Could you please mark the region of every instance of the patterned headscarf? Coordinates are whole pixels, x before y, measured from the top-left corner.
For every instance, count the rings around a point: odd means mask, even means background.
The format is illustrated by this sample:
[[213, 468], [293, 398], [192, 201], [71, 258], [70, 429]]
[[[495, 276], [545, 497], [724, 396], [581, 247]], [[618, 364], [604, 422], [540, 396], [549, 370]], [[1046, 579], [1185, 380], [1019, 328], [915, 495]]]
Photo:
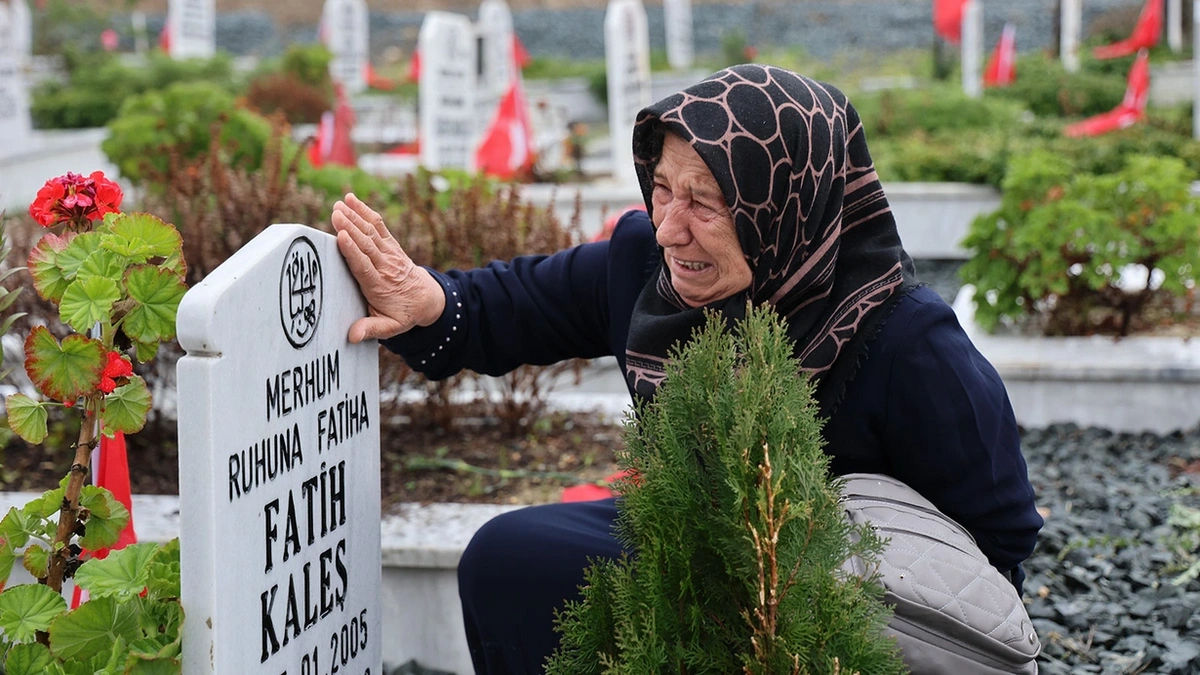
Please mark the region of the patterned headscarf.
[[747, 291], [701, 308], [690, 308], [675, 291], [660, 252], [657, 270], [636, 301], [625, 360], [629, 388], [649, 400], [664, 376], [664, 363], [670, 348], [704, 323], [703, 309], [718, 309], [732, 322], [744, 316], [746, 302], [771, 304], [786, 320], [802, 370], [819, 379], [817, 394], [823, 413], [831, 414], [865, 352], [865, 346], [896, 299], [916, 285], [912, 263], [902, 247], [891, 211], [871, 160], [858, 114], [839, 90], [777, 67], [744, 64], [722, 71], [639, 112], [633, 135], [635, 166], [648, 211], [652, 212], [653, 171], [660, 157], [666, 131], [678, 135], [695, 149], [711, 171], [731, 212], [742, 251], [753, 275]]

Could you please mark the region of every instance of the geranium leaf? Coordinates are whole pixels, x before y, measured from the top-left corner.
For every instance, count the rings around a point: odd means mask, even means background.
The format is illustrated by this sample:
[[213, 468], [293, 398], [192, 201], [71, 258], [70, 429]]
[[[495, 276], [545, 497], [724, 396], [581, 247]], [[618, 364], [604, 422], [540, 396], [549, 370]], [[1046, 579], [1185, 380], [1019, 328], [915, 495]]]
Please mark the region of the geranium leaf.
[[126, 213], [113, 220], [111, 227], [111, 234], [105, 237], [103, 247], [136, 263], [142, 263], [154, 257], [168, 258], [182, 249], [182, 240], [177, 230], [151, 214], [141, 213]]
[[45, 631], [67, 608], [65, 601], [60, 594], [41, 584], [22, 584], [7, 589], [0, 594], [0, 626], [9, 640], [20, 643], [30, 642], [34, 640], [38, 631]]
[[35, 401], [26, 395], [18, 393], [8, 396], [6, 400], [6, 406], [9, 425], [16, 434], [29, 443], [35, 445], [41, 444], [48, 433], [48, 414], [45, 406], [42, 402]]
[[95, 486], [83, 486], [80, 498], [80, 506], [88, 510], [89, 514], [85, 524], [84, 534], [79, 543], [84, 549], [95, 550], [110, 547], [117, 542], [120, 534], [127, 524], [130, 517], [128, 509], [113, 497], [109, 491]]
[[15, 562], [16, 556], [12, 546], [5, 542], [0, 548], [0, 588], [6, 585]]
[[30, 253], [27, 263], [37, 293], [44, 299], [57, 303], [70, 282], [64, 275], [57, 259], [75, 235], [69, 234], [63, 237], [49, 232], [41, 238]]
[[159, 346], [158, 341], [148, 342], [133, 340], [133, 345], [135, 349], [135, 357], [139, 363], [145, 363], [151, 361], [157, 354]]
[[93, 276], [83, 279], [76, 279], [66, 290], [63, 295], [60, 308], [62, 320], [78, 332], [85, 333], [98, 322], [103, 323], [109, 322], [113, 303], [121, 298], [121, 293], [116, 281], [102, 276]]
[[23, 567], [34, 577], [38, 579], [43, 579], [46, 575], [50, 554], [49, 550], [41, 546], [35, 544], [27, 547], [23, 553]]
[[22, 512], [27, 516], [38, 519], [47, 519], [59, 511], [65, 494], [65, 487], [61, 487], [46, 491], [38, 497], [31, 500], [24, 505]]
[[143, 543], [130, 545], [112, 552], [104, 559], [93, 559], [86, 562], [76, 572], [75, 583], [90, 593], [92, 598], [113, 596], [119, 599], [127, 599], [139, 595], [146, 587], [149, 570], [148, 563], [157, 553], [158, 545], [151, 543]]
[[5, 660], [5, 669], [6, 675], [43, 675], [47, 672], [52, 660], [52, 655], [47, 647], [38, 643], [13, 645]]
[[179, 542], [178, 538], [174, 538], [169, 542], [162, 545], [148, 565], [147, 590], [149, 599], [179, 598], [181, 593]]
[[98, 387], [104, 363], [104, 349], [100, 342], [77, 334], [69, 336], [60, 344], [44, 326], [37, 326], [31, 332], [25, 343], [26, 369], [37, 388], [49, 397], [59, 401], [73, 401], [82, 396], [95, 392]]
[[181, 277], [168, 270], [162, 270], [149, 265], [132, 268], [126, 275], [125, 282], [129, 297], [138, 303], [129, 313], [122, 324], [124, 332], [133, 340], [141, 342], [157, 342], [171, 339], [175, 334], [175, 322], [179, 304], [187, 288]]
[[139, 656], [135, 656], [125, 675], [179, 675], [182, 667], [180, 659], [167, 657], [157, 657], [149, 659]]
[[5, 545], [14, 549], [25, 546], [28, 542], [30, 535], [37, 533], [30, 522], [36, 520], [28, 514], [12, 506], [0, 523], [0, 535], [5, 541]]
[[102, 239], [102, 235], [95, 232], [86, 232], [76, 236], [70, 240], [67, 246], [58, 256], [58, 263], [65, 278], [69, 281], [75, 279], [78, 271], [85, 260], [94, 252], [99, 249]]
[[79, 267], [76, 274], [76, 279], [81, 280], [96, 276], [113, 280], [115, 282], [121, 280], [127, 265], [126, 261], [111, 251], [100, 249], [90, 254]]
[[114, 642], [120, 639], [127, 642], [138, 637], [139, 629], [135, 606], [129, 603], [121, 604], [111, 597], [91, 599], [76, 609], [54, 621], [49, 627], [51, 652], [59, 658], [86, 660], [101, 654], [110, 654]]
[[110, 437], [117, 432], [131, 434], [141, 430], [145, 423], [147, 414], [152, 404], [151, 395], [144, 380], [138, 376], [132, 376], [128, 383], [117, 388], [104, 399], [101, 414], [102, 430], [105, 435]]

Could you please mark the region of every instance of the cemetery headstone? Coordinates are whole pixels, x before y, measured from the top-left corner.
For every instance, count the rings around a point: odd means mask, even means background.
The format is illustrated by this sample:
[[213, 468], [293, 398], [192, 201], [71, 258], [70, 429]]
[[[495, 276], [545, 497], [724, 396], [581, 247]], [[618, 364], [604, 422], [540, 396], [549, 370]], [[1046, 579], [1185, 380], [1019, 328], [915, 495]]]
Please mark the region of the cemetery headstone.
[[336, 81], [341, 83], [348, 94], [360, 93], [367, 88], [366, 70], [369, 58], [369, 15], [365, 0], [327, 0], [322, 15], [322, 27], [326, 46], [333, 56], [330, 66], [330, 75]]
[[635, 185], [637, 181], [633, 163], [632, 132], [637, 113], [651, 103], [648, 21], [641, 0], [609, 0], [605, 19], [605, 42], [608, 100], [609, 134], [611, 146], [612, 177], [620, 183]]
[[215, 53], [215, 9], [214, 0], [170, 0], [168, 7], [169, 54], [174, 59], [194, 58], [212, 58]]
[[0, 145], [0, 157], [12, 156], [28, 150], [32, 143], [32, 127], [29, 106], [29, 101], [21, 61], [16, 46], [16, 30], [10, 8], [0, 2], [0, 138], [5, 139]]
[[1167, 0], [1166, 25], [1167, 39], [1168, 45], [1172, 52], [1178, 52], [1182, 50], [1183, 46], [1183, 0]]
[[983, 67], [983, 9], [981, 0], [967, 0], [964, 5], [962, 24], [962, 38], [961, 42], [962, 52], [962, 86], [965, 95], [970, 98], [981, 98], [983, 91], [982, 75]]
[[477, 116], [477, 131], [481, 133], [487, 129], [495, 115], [500, 101], [511, 85], [514, 76], [519, 76], [515, 61], [513, 21], [511, 12], [505, 0], [483, 0], [480, 6], [478, 19], [479, 85], [476, 100]]
[[1060, 47], [1061, 59], [1067, 72], [1078, 72], [1080, 65], [1080, 47], [1082, 31], [1082, 0], [1061, 0], [1061, 18]]
[[694, 60], [694, 39], [691, 0], [664, 0], [664, 17], [666, 33], [666, 41], [668, 61], [673, 70], [685, 70], [692, 67]]
[[[1193, 56], [1193, 76], [1192, 89], [1194, 101], [1193, 106], [1193, 135], [1194, 139], [1200, 140], [1200, 58]], [[1200, 55], [1200, 0], [1193, 0], [1193, 11], [1192, 15], [1193, 27], [1193, 55]]]
[[184, 674], [382, 675], [378, 358], [376, 342], [350, 344], [346, 338], [350, 325], [368, 310], [338, 250], [334, 236], [303, 226], [276, 224], [265, 230], [188, 292], [178, 308], [178, 340], [187, 353], [177, 364], [178, 392], [182, 602], [188, 618], [184, 625]]
[[421, 58], [421, 75], [419, 85], [419, 121], [420, 159], [423, 166], [432, 170], [451, 169], [474, 170], [477, 133], [474, 96], [476, 79], [476, 44], [473, 25], [465, 15], [432, 10], [424, 17], [418, 37], [418, 48]]

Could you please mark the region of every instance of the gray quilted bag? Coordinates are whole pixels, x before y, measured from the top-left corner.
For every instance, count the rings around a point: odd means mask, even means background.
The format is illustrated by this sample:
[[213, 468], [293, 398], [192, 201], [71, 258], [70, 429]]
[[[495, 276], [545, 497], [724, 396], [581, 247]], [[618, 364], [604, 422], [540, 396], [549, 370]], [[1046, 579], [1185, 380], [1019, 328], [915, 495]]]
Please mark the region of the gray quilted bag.
[[[895, 610], [887, 631], [897, 638], [905, 663], [914, 675], [965, 675], [1036, 674], [1040, 644], [1017, 590], [986, 559], [970, 533], [901, 481], [879, 474], [849, 474], [844, 477], [843, 503], [851, 523], [872, 525], [887, 542], [877, 570], [885, 591], [885, 600]], [[868, 572], [862, 560], [856, 557], [847, 561], [842, 569], [861, 576]]]

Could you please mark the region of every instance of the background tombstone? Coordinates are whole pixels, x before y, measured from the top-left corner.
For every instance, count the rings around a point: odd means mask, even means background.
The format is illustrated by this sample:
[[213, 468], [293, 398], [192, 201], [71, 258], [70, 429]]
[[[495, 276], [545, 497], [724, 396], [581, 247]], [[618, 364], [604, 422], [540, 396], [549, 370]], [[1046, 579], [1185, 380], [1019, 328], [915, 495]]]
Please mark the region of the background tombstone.
[[301, 225], [271, 225], [186, 294], [177, 319], [179, 342], [188, 353], [178, 361], [182, 603], [190, 620], [184, 623], [184, 673], [326, 675], [332, 672], [381, 675], [381, 598], [378, 348], [373, 340], [353, 346], [345, 339], [352, 321], [366, 314], [365, 304], [330, 235]]
[[1183, 48], [1183, 0], [1167, 0], [1166, 15], [1166, 29], [1168, 46], [1172, 52], [1180, 52]]
[[476, 102], [477, 132], [481, 134], [490, 126], [500, 101], [511, 85], [513, 78], [520, 76], [515, 60], [513, 20], [511, 12], [505, 0], [483, 0], [480, 6], [477, 26], [479, 57], [479, 84]]
[[215, 53], [215, 11], [214, 0], [169, 0], [167, 26], [169, 38], [169, 54], [174, 59], [192, 58], [212, 58]]
[[668, 61], [673, 70], [683, 70], [690, 69], [694, 62], [694, 33], [691, 6], [691, 0], [664, 0], [664, 15]]
[[1080, 47], [1082, 31], [1082, 0], [1061, 0], [1060, 54], [1065, 70], [1072, 73], [1078, 72], [1080, 65]]
[[364, 91], [367, 87], [366, 71], [369, 60], [369, 15], [365, 0], [326, 0], [322, 14], [323, 39], [333, 58], [329, 68], [331, 77], [342, 84], [347, 94], [354, 94]]
[[[29, 106], [29, 100], [15, 38], [16, 29], [10, 7], [0, 1], [0, 139], [4, 139], [0, 146], [0, 157], [12, 156], [27, 150], [32, 144], [32, 127]], [[5, 188], [1, 185], [0, 192]]]
[[636, 185], [632, 149], [632, 130], [638, 112], [651, 103], [648, 24], [645, 10], [640, 0], [609, 0], [605, 18], [605, 43], [608, 101], [609, 135], [611, 146], [612, 176], [617, 182]]
[[1192, 84], [1193, 100], [1193, 135], [1194, 139], [1200, 140], [1200, 0], [1193, 0], [1193, 12], [1192, 16], [1193, 26], [1192, 36], [1193, 40], [1193, 80]]
[[474, 170], [477, 133], [474, 97], [476, 86], [476, 42], [472, 22], [464, 15], [439, 11], [432, 11], [426, 14], [419, 31], [418, 48], [421, 58], [421, 75], [419, 83], [419, 135], [421, 164], [430, 170], [453, 169]]
[[981, 0], [967, 0], [964, 5], [962, 22], [962, 86], [965, 95], [970, 98], [980, 98], [983, 93], [982, 73], [983, 69], [983, 9]]

